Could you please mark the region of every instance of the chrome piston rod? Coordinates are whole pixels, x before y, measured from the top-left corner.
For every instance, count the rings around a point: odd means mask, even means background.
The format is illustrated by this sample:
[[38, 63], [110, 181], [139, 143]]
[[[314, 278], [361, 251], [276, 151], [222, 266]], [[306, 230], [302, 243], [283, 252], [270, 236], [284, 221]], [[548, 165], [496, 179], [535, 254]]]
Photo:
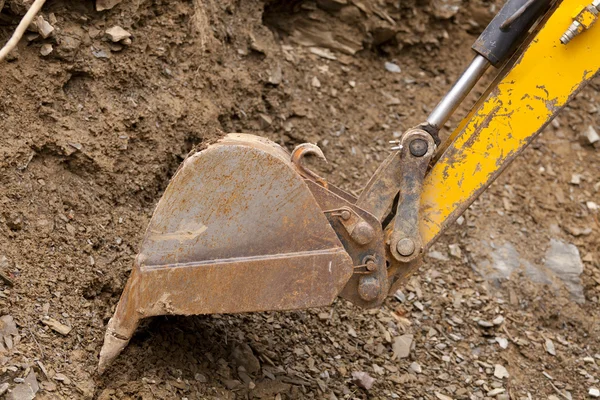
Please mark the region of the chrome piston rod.
[[475, 85], [484, 74], [490, 65], [490, 62], [484, 57], [478, 54], [447, 94], [439, 103], [429, 116], [426, 122], [439, 131], [470, 92]]

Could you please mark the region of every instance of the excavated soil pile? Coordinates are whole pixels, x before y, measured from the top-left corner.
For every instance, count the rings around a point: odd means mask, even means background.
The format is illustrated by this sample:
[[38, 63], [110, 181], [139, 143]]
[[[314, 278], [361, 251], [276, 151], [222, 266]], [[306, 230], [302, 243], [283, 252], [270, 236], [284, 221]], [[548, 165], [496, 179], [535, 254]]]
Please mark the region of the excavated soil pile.
[[[587, 88], [428, 254], [427, 262], [404, 289], [377, 310], [364, 311], [341, 300], [328, 309], [226, 316], [156, 318], [146, 322], [104, 377], [95, 373], [105, 327], [126, 281], [146, 224], [171, 175], [189, 152], [199, 149], [230, 131], [263, 135], [290, 149], [302, 142], [318, 143], [330, 162], [313, 167], [337, 185], [357, 193], [389, 151], [388, 141], [423, 119], [473, 55], [468, 48], [499, 6], [479, 0], [463, 1], [320, 0], [270, 1], [199, 0], [86, 1], [52, 0], [0, 70], [0, 274], [0, 398], [14, 399], [336, 399], [508, 399], [583, 398], [600, 386], [600, 332], [599, 315], [600, 277], [599, 230], [600, 150], [581, 139], [588, 128], [600, 130], [598, 79]], [[0, 38], [6, 42], [31, 1], [7, 0], [0, 14]], [[566, 265], [573, 268], [567, 286], [559, 275]]]

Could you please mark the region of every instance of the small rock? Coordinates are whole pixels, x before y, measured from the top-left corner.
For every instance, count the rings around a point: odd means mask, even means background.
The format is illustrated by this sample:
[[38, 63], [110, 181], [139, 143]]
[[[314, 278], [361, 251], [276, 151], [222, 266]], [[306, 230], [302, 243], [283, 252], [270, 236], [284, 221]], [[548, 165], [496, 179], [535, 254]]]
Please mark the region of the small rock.
[[379, 375], [384, 375], [385, 373], [385, 368], [381, 367], [378, 365], [377, 364], [373, 364], [372, 366], [375, 373]]
[[[6, 257], [7, 256], [0, 256], [0, 282], [3, 282], [9, 286], [14, 286], [15, 284], [10, 277], [8, 273], [8, 269], [10, 268], [10, 263]], [[0, 327], [2, 326], [0, 322]]]
[[502, 349], [504, 349], [508, 348], [508, 343], [509, 345], [508, 339], [500, 337], [496, 337], [495, 340], [499, 345]]
[[8, 390], [9, 386], [9, 384], [8, 383], [4, 383], [0, 385], [0, 396], [2, 396]]
[[590, 397], [592, 397], [596, 398], [600, 397], [600, 390], [592, 387], [593, 388], [590, 388], [588, 393]]
[[400, 302], [404, 302], [406, 301], [406, 297], [403, 292], [399, 289], [395, 292], [394, 297]]
[[453, 400], [452, 397], [448, 396], [445, 395], [438, 392], [435, 392], [436, 397], [440, 400]]
[[337, 58], [329, 49], [317, 47], [310, 47], [310, 52], [316, 55], [325, 59], [333, 60], [337, 60]]
[[65, 383], [65, 384], [69, 385], [71, 384], [71, 380], [65, 375], [61, 373], [56, 373], [53, 377], [54, 380]]
[[489, 391], [487, 392], [487, 396], [493, 397], [505, 392], [505, 389], [503, 388], [496, 388]]
[[354, 328], [353, 327], [349, 327], [348, 330], [348, 335], [350, 335], [352, 337], [357, 338], [357, 334]]
[[493, 324], [497, 326], [501, 325], [504, 321], [504, 317], [502, 315], [498, 315], [492, 322]]
[[206, 383], [208, 381], [206, 376], [200, 373], [196, 373], [194, 377], [194, 379], [198, 382], [202, 383]]
[[30, 371], [23, 383], [20, 383], [14, 387], [10, 393], [6, 396], [6, 400], [33, 400], [39, 390], [39, 386], [37, 381], [37, 377], [33, 371]]
[[411, 363], [409, 368], [414, 372], [418, 374], [422, 373], [422, 369], [420, 365], [418, 363], [414, 362], [412, 363]]
[[233, 390], [238, 388], [242, 386], [242, 383], [238, 380], [227, 379], [222, 381], [225, 386], [228, 390]]
[[432, 14], [438, 19], [444, 20], [449, 19], [456, 15], [460, 9], [459, 5], [462, 4], [454, 0], [437, 0], [432, 2]]
[[551, 239], [550, 245], [545, 254], [545, 267], [559, 277], [575, 301], [581, 304], [585, 302], [585, 298], [580, 276], [584, 268], [578, 248], [575, 245], [563, 242], [555, 239]]
[[113, 26], [105, 31], [105, 33], [110, 40], [114, 43], [117, 43], [123, 40], [131, 37], [130, 33], [119, 26]]
[[555, 346], [551, 339], [546, 339], [545, 342], [544, 346], [546, 351], [550, 354], [554, 356], [556, 355], [556, 353]]
[[118, 4], [122, 2], [122, 0], [96, 0], [96, 10], [98, 11], [102, 11], [111, 9], [117, 5]]
[[579, 185], [581, 184], [581, 180], [582, 176], [579, 174], [572, 174], [572, 176], [570, 182], [571, 184], [575, 185]]
[[69, 334], [72, 329], [72, 328], [68, 326], [63, 324], [56, 320], [48, 317], [49, 318], [43, 318], [41, 321], [43, 324], [48, 326], [53, 330], [58, 333], [65, 336]]
[[401, 72], [401, 68], [396, 64], [391, 62], [385, 62], [384, 67], [385, 65], [385, 69], [389, 72], [395, 73], [399, 73]]
[[494, 376], [498, 379], [508, 378], [509, 376], [509, 374], [506, 368], [503, 366], [499, 364], [496, 364], [494, 367]]
[[273, 120], [272, 119], [270, 116], [262, 113], [260, 114], [259, 115], [259, 121], [262, 128], [263, 129], [265, 129], [272, 125]]
[[490, 328], [494, 326], [491, 322], [485, 320], [481, 320], [481, 319], [477, 321], [478, 325], [484, 328]]
[[0, 317], [0, 355], [2, 350], [4, 350], [4, 344], [8, 350], [12, 349], [15, 343], [13, 337], [18, 337], [18, 331], [15, 323], [13, 317], [9, 315], [4, 316]]
[[600, 206], [596, 203], [592, 201], [587, 201], [586, 203], [586, 207], [591, 211], [598, 211], [600, 208]]
[[451, 256], [459, 259], [462, 258], [462, 252], [459, 245], [457, 244], [451, 244], [447, 247], [449, 248], [449, 253]]
[[318, 316], [321, 321], [325, 321], [330, 319], [330, 314], [326, 312], [322, 312], [318, 314]]
[[268, 82], [272, 85], [276, 85], [274, 86], [280, 85], [283, 79], [283, 74], [281, 66], [278, 63], [273, 70], [271, 70], [269, 75]]
[[41, 15], [37, 17], [35, 24], [37, 28], [38, 33], [45, 39], [49, 37], [52, 33], [54, 31], [54, 27], [48, 22]]
[[433, 259], [440, 261], [448, 261], [449, 259], [447, 256], [442, 253], [438, 251], [431, 251], [427, 253], [427, 256]]
[[352, 373], [352, 378], [355, 384], [360, 387], [364, 389], [369, 390], [371, 389], [376, 380], [376, 379], [371, 377], [367, 372], [357, 371], [353, 372]]
[[43, 56], [48, 56], [53, 50], [53, 46], [50, 44], [43, 44], [40, 49], [40, 54]]
[[320, 88], [321, 86], [321, 84], [318, 78], [316, 76], [312, 78], [311, 85], [316, 88]]
[[587, 363], [595, 364], [595, 361], [593, 357], [585, 357], [584, 356], [583, 361]]
[[393, 350], [393, 359], [398, 359], [405, 358], [409, 356], [413, 339], [413, 335], [409, 334], [405, 334], [394, 339]]
[[241, 343], [234, 346], [231, 355], [232, 360], [237, 366], [241, 366], [245, 368], [246, 372], [250, 374], [256, 374], [260, 369], [260, 363], [258, 359], [254, 354], [252, 350], [248, 344], [244, 343]]
[[592, 125], [588, 126], [588, 127], [584, 133], [584, 137], [585, 136], [587, 140], [587, 144], [593, 145], [595, 146], [599, 144], [600, 144], [600, 136], [594, 128]]
[[109, 58], [109, 54], [105, 52], [105, 51], [101, 49], [97, 49], [93, 47], [92, 46], [91, 51], [94, 57], [102, 59], [106, 59]]
[[[504, 393], [503, 394], [499, 394], [496, 398], [498, 400], [510, 400], [510, 396], [508, 394]], [[551, 400], [550, 398], [551, 396], [547, 399], [550, 400]]]

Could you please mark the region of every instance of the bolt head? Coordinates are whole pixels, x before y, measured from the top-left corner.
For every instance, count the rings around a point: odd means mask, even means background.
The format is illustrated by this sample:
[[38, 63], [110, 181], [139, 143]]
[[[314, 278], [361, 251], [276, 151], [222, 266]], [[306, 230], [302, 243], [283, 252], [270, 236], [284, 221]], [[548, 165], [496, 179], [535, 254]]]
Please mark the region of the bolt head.
[[378, 279], [370, 275], [360, 277], [358, 288], [358, 294], [363, 300], [368, 302], [373, 301], [377, 299], [381, 292], [381, 285]]
[[413, 255], [416, 249], [416, 246], [413, 240], [409, 238], [405, 238], [400, 240], [396, 243], [396, 248], [398, 252], [401, 256], [407, 257]]
[[343, 220], [349, 220], [351, 216], [351, 215], [350, 211], [346, 210], [343, 210], [340, 215]]
[[421, 157], [425, 155], [427, 153], [428, 149], [428, 142], [423, 139], [415, 139], [410, 142], [409, 147], [411, 154], [416, 157]]
[[371, 272], [375, 271], [377, 269], [377, 265], [375, 261], [371, 260], [368, 260], [366, 264], [366, 269]]
[[359, 221], [355, 226], [351, 233], [351, 237], [360, 245], [365, 245], [369, 243], [374, 239], [375, 235], [375, 231], [371, 225], [364, 221]]

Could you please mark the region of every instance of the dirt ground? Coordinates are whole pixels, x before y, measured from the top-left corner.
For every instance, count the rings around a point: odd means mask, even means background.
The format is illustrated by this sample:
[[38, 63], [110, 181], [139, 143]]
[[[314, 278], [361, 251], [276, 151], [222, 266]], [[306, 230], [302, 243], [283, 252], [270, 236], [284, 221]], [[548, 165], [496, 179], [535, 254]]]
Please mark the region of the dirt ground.
[[[390, 297], [380, 309], [363, 311], [340, 299], [329, 308], [292, 312], [153, 318], [142, 325], [126, 350], [104, 376], [97, 376], [96, 367], [105, 327], [127, 279], [136, 250], [157, 200], [185, 155], [229, 132], [247, 132], [267, 137], [290, 149], [305, 141], [319, 144], [330, 163], [314, 165], [317, 171], [338, 186], [357, 194], [389, 151], [388, 139], [422, 121], [472, 56], [470, 45], [499, 5], [475, 0], [459, 2], [406, 0], [184, 1], [150, 0], [126, 1], [100, 13], [92, 1], [50, 0], [41, 14], [55, 29], [46, 40], [30, 31], [0, 71], [0, 270], [13, 284], [0, 281], [0, 330], [0, 398], [20, 399], [16, 387], [32, 377], [39, 384], [38, 399], [385, 399], [584, 399], [590, 388], [600, 388], [600, 221], [590, 202], [600, 203], [600, 150], [582, 143], [580, 136], [590, 125], [600, 131], [600, 80], [596, 79], [433, 248], [425, 264], [397, 297]], [[495, 248], [508, 242], [529, 262], [542, 264], [551, 239], [575, 245], [583, 262], [583, 301], [577, 303], [566, 290], [535, 283], [518, 270], [508, 278], [490, 280], [474, 271], [486, 256], [482, 239]], [[23, 12], [23, 1], [7, 0], [0, 15], [0, 39], [7, 40]], [[393, 344], [400, 335], [412, 335], [413, 345], [407, 358], [393, 359]], [[131, 33], [130, 41], [113, 43], [104, 32], [117, 25]], [[352, 380], [355, 372], [366, 372], [376, 381], [368, 391]], [[63, 335], [47, 325], [50, 317], [71, 330]], [[401, 72], [387, 71], [385, 61], [399, 65]], [[13, 318], [17, 332], [8, 333]]]

